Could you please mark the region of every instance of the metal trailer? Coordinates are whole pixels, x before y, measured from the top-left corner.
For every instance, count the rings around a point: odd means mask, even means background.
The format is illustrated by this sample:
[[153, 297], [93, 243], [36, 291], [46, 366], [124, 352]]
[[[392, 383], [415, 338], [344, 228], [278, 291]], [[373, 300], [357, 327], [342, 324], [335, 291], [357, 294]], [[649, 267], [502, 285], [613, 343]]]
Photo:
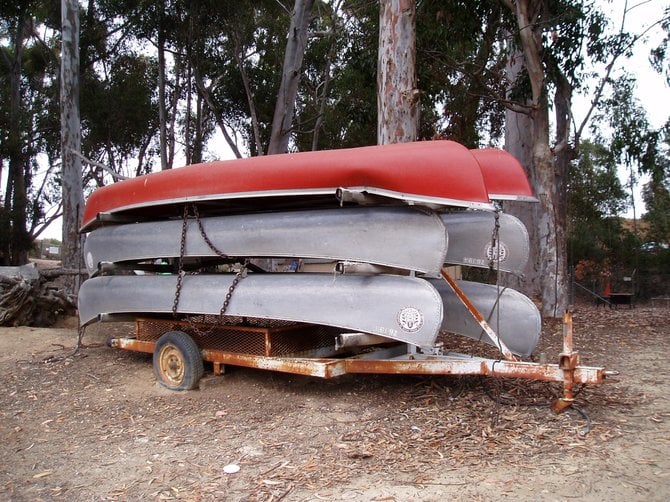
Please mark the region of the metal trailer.
[[512, 354], [501, 355], [501, 359], [491, 359], [456, 353], [443, 353], [439, 347], [426, 351], [405, 343], [398, 343], [373, 335], [358, 333], [341, 334], [329, 327], [295, 323], [270, 326], [253, 326], [254, 320], [247, 320], [246, 325], [221, 325], [218, 316], [200, 316], [186, 321], [164, 318], [139, 318], [135, 320], [136, 329], [133, 337], [112, 338], [107, 342], [111, 347], [126, 350], [152, 353], [154, 371], [160, 384], [172, 390], [186, 390], [196, 388], [205, 371], [203, 361], [212, 362], [215, 375], [223, 375], [225, 364], [327, 378], [331, 378], [350, 373], [406, 374], [417, 375], [476, 375], [530, 379], [563, 383], [563, 395], [552, 404], [552, 409], [557, 413], [570, 406], [574, 400], [574, 386], [578, 384], [602, 384], [610, 373], [601, 367], [580, 366], [579, 353], [573, 350], [572, 315], [567, 311], [563, 320], [563, 348], [557, 363], [551, 364], [518, 361]]

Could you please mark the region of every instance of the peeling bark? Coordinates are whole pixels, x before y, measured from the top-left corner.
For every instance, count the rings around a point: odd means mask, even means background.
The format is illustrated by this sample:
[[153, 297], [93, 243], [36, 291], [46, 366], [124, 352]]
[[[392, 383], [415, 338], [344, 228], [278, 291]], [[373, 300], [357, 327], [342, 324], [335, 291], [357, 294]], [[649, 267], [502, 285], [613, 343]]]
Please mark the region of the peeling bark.
[[[513, 204], [508, 205], [509, 212], [517, 215], [525, 223], [530, 235], [531, 254], [520, 289], [541, 303], [541, 311], [544, 316], [560, 317], [568, 305], [567, 276], [567, 261], [564, 204], [560, 199], [564, 197], [563, 182], [549, 140], [549, 121], [544, 69], [542, 61], [542, 37], [541, 26], [535, 22], [541, 18], [541, 12], [545, 5], [544, 0], [518, 0], [513, 4], [508, 4], [516, 16], [521, 44], [521, 53], [514, 54], [510, 57], [527, 70], [531, 85], [530, 114], [525, 118], [512, 111], [507, 112], [506, 149], [515, 155], [526, 168], [531, 185], [540, 203], [527, 205]], [[522, 67], [510, 65], [511, 81], [515, 79]]]
[[382, 0], [380, 4], [380, 18], [377, 87], [378, 91], [377, 105], [378, 113], [378, 125], [377, 144], [383, 144], [413, 141], [417, 139], [420, 94], [416, 86], [416, 2], [412, 0]]
[[[78, 232], [84, 207], [82, 181], [81, 159], [78, 155], [81, 149], [79, 100], [79, 3], [75, 0], [62, 0], [61, 5], [62, 37], [61, 64], [61, 90], [60, 94], [61, 126], [62, 183], [63, 217], [62, 262], [64, 268], [82, 268], [82, 259], [81, 254], [83, 238]], [[78, 282], [73, 280], [67, 286], [69, 292], [77, 294]]]

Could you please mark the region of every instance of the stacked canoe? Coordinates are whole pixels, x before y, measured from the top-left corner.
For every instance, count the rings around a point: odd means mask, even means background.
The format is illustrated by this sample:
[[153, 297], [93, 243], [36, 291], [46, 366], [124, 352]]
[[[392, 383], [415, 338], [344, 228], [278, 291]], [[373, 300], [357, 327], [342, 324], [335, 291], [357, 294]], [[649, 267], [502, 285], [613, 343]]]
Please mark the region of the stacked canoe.
[[[431, 141], [327, 151], [289, 154], [199, 164], [131, 179], [98, 189], [90, 196], [84, 213], [82, 231], [87, 232], [84, 256], [91, 277], [82, 285], [79, 295], [80, 324], [123, 317], [219, 316], [223, 308], [225, 318], [297, 322], [337, 328], [344, 333], [364, 333], [425, 348], [433, 347], [439, 332], [454, 333], [494, 344], [439, 273], [445, 265], [494, 267], [504, 272], [520, 273], [528, 258], [528, 234], [522, 222], [498, 210], [494, 202], [506, 200], [534, 201], [523, 167], [511, 155], [497, 149], [471, 150], [451, 141]], [[531, 301], [515, 290], [459, 280], [460, 288], [497, 331], [497, 335], [514, 354], [526, 357], [533, 351], [540, 335], [540, 315]]]

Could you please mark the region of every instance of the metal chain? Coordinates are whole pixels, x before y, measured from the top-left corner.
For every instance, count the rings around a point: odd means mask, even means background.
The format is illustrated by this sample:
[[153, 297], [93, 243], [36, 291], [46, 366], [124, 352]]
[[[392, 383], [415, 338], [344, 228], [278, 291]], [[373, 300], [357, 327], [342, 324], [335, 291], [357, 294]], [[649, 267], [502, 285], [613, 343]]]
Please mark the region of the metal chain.
[[[221, 320], [229, 305], [234, 291], [241, 279], [243, 279], [246, 275], [249, 263], [248, 257], [244, 262], [242, 268], [237, 273], [227, 293], [219, 315], [220, 320]], [[229, 255], [223, 252], [211, 241], [206, 232], [202, 223], [197, 206], [194, 203], [193, 208], [194, 215], [202, 238], [211, 250], [219, 257], [223, 259], [230, 259]]]
[[172, 311], [173, 316], [177, 318], [177, 314], [184, 274], [183, 266], [188, 222], [188, 216], [189, 212], [188, 207], [188, 203], [184, 205], [180, 247], [180, 253], [178, 263], [178, 268], [177, 281], [175, 293], [175, 297], [173, 302]]
[[[187, 203], [184, 207], [178, 267], [178, 275], [174, 301], [172, 311], [173, 315], [177, 317], [178, 306], [185, 273], [183, 269], [189, 212], [189, 206]], [[219, 320], [221, 323], [231, 301], [233, 293], [241, 280], [246, 276], [250, 260], [246, 258], [241, 268], [236, 274], [227, 292], [222, 306], [219, 313]], [[230, 257], [215, 246], [210, 239], [204, 229], [197, 206], [193, 204], [193, 213], [201, 236], [210, 249], [219, 257], [223, 259], [229, 259]], [[205, 334], [192, 321], [189, 316], [185, 317], [193, 329], [201, 336]]]
[[[501, 278], [500, 269], [501, 250], [500, 247], [500, 216], [501, 208], [496, 206], [494, 214], [494, 227], [492, 233], [492, 249], [489, 266], [490, 270], [496, 272], [496, 289], [497, 291], [496, 300], [489, 316], [489, 321], [494, 312], [496, 313], [496, 333], [499, 337], [500, 329], [500, 301], [502, 293], [506, 288], [501, 289], [500, 278]], [[501, 346], [498, 346], [499, 354], [502, 355], [503, 351]]]
[[227, 293], [219, 314], [219, 319], [221, 323], [223, 318], [223, 317], [226, 312], [232, 298], [233, 293], [235, 289], [239, 283], [246, 275], [248, 269], [249, 261], [248, 257], [244, 262], [242, 267], [237, 273], [231, 284]]
[[224, 259], [228, 259], [230, 257], [217, 248], [211, 241], [205, 231], [202, 223], [200, 217], [197, 205], [193, 205], [194, 214], [201, 236], [210, 249], [219, 257]]
[[500, 254], [501, 250], [497, 247], [500, 245], [499, 239], [500, 223], [500, 211], [497, 207], [494, 213], [495, 217], [491, 240], [491, 254], [489, 258], [489, 269], [493, 271], [496, 268], [494, 267], [497, 263], [499, 269]]

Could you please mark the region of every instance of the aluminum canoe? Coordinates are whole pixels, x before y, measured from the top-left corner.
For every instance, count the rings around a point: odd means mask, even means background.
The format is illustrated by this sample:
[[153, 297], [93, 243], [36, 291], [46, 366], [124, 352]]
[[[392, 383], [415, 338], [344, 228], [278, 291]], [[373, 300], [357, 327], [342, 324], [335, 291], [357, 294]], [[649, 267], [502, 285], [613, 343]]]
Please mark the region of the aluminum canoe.
[[[301, 322], [338, 327], [348, 331], [369, 333], [420, 346], [432, 346], [440, 330], [443, 316], [442, 299], [433, 286], [424, 280], [406, 276], [382, 275], [368, 276], [288, 273], [257, 274], [251, 273], [239, 282], [232, 295], [226, 315]], [[177, 276], [148, 275], [144, 276], [108, 276], [89, 279], [82, 284], [78, 297], [80, 324], [83, 326], [102, 318], [104, 314], [127, 314], [138, 316], [171, 314], [176, 290]], [[218, 314], [234, 277], [232, 274], [184, 275], [178, 308], [180, 314]]]
[[[494, 250], [492, 235], [496, 224], [494, 213], [475, 211], [442, 214], [438, 217], [432, 213], [403, 207], [388, 208], [374, 207], [236, 215], [202, 219], [203, 227], [211, 242], [225, 254], [237, 257], [314, 258], [366, 263], [404, 270], [410, 270], [436, 276], [443, 263], [480, 267], [499, 267], [502, 271], [520, 273], [528, 258], [528, 234], [523, 224], [511, 215], [501, 214], [498, 221], [499, 229]], [[87, 235], [84, 252], [89, 273], [93, 274], [100, 263], [135, 262], [160, 258], [174, 258], [179, 257], [182, 223], [179, 219], [101, 227]], [[188, 227], [184, 256], [188, 258], [213, 257], [217, 254], [202, 239], [196, 221], [190, 220]]]
[[[467, 281], [457, 281], [458, 284], [503, 342], [513, 353], [523, 357], [529, 356], [537, 345], [541, 332], [541, 317], [537, 308], [529, 298], [514, 289]], [[495, 346], [494, 342], [488, 337], [479, 324], [464, 306], [445, 280], [431, 279], [430, 281], [436, 288], [443, 300], [445, 314], [441, 330], [471, 338]]]
[[529, 238], [527, 230], [523, 223], [516, 217], [500, 212], [497, 223], [497, 234], [494, 240], [494, 233], [496, 229], [496, 215], [490, 212], [478, 211], [460, 211], [462, 212], [446, 213], [441, 215], [449, 236], [449, 244], [446, 260], [447, 264], [498, 269], [505, 272], [521, 274], [529, 256]]
[[[211, 205], [253, 200], [256, 208], [271, 205], [273, 200], [301, 199], [321, 197], [334, 200], [334, 194], [340, 189], [350, 189], [401, 201], [410, 204], [465, 207], [479, 209], [492, 209], [490, 189], [507, 196], [532, 197], [525, 173], [507, 152], [499, 151], [498, 156], [506, 167], [499, 170], [490, 162], [491, 156], [480, 162], [470, 149], [451, 141], [426, 141], [345, 149], [266, 156], [199, 164], [158, 172], [108, 185], [97, 190], [89, 197], [83, 215], [82, 231], [88, 231], [101, 224], [103, 220], [122, 217], [140, 220], [164, 218], [179, 213], [174, 209], [188, 201]], [[250, 209], [247, 203], [240, 212]]]
[[[436, 214], [405, 207], [373, 208], [344, 208], [286, 212], [245, 214], [201, 219], [203, 229], [214, 246], [227, 255], [237, 257], [315, 258], [361, 262], [436, 275], [444, 262], [447, 249], [447, 234], [443, 222]], [[91, 232], [85, 241], [84, 254], [89, 274], [93, 274], [100, 263], [134, 262], [159, 258], [175, 258], [180, 256], [182, 220], [164, 220], [102, 227]], [[202, 238], [196, 221], [190, 219], [188, 226], [184, 254], [186, 258], [213, 257], [217, 256]]]

